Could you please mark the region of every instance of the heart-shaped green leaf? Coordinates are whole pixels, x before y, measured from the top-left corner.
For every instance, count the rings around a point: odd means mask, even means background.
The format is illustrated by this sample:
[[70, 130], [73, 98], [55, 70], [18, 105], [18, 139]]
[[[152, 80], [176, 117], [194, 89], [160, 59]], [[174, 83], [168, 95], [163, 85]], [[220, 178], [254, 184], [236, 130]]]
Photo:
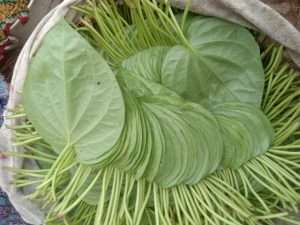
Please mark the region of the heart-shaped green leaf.
[[51, 144], [58, 153], [66, 146], [72, 147], [76, 152], [78, 159], [82, 162], [86, 163], [102, 157], [108, 153], [117, 141], [123, 128], [125, 111], [122, 95], [114, 74], [100, 54], [95, 50], [74, 30], [63, 20], [46, 35], [40, 48], [32, 60], [29, 70], [29, 74], [26, 80], [24, 88], [24, 105], [28, 116], [39, 133], [47, 142]]
[[241, 102], [253, 104], [259, 107], [261, 102], [264, 84], [264, 73], [261, 61], [259, 48], [250, 32], [240, 26], [214, 18], [206, 17], [193, 17], [184, 30], [190, 46], [174, 46], [168, 53], [163, 62], [161, 83], [165, 86], [169, 88], [188, 100], [200, 103], [208, 106], [212, 106], [217, 103], [230, 102]]

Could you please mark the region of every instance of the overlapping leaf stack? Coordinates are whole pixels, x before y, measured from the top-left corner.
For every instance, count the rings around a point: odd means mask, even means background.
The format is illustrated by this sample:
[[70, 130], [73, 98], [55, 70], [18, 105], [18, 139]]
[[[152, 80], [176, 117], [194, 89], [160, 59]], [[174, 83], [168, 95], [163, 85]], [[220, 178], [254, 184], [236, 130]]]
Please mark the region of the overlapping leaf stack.
[[36, 160], [38, 169], [10, 169], [16, 171], [16, 185], [21, 188], [35, 184], [35, 191], [28, 196], [41, 203], [49, 212], [45, 224], [144, 225], [190, 225], [209, 224], [245, 225], [274, 224], [273, 218], [299, 224], [291, 215], [300, 199], [298, 191], [300, 180], [298, 172], [300, 166], [299, 137], [299, 82], [295, 72], [281, 62], [283, 48], [271, 45], [262, 55], [253, 35], [246, 28], [214, 18], [192, 15], [187, 11], [174, 13], [168, 4], [161, 4], [148, 0], [135, 0], [120, 5], [111, 1], [91, 1], [75, 8], [84, 15], [78, 32], [63, 20], [49, 32], [31, 63], [28, 77], [24, 86], [24, 105], [12, 111], [12, 119], [22, 117], [24, 124], [11, 128], [16, 130], [16, 144], [23, 146], [26, 152], [9, 154]]

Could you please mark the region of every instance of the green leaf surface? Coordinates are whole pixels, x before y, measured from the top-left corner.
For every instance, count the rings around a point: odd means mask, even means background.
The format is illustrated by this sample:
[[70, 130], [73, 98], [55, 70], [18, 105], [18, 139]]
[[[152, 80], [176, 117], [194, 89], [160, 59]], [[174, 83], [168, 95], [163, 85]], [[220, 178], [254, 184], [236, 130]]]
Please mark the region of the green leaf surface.
[[30, 64], [29, 73], [24, 86], [24, 106], [29, 119], [42, 137], [59, 153], [66, 146], [71, 146], [75, 149], [78, 158], [80, 162], [88, 163], [96, 158], [100, 158], [107, 153], [117, 141], [122, 131], [125, 118], [125, 110], [122, 95], [118, 84], [112, 71], [100, 54], [96, 51], [74, 30], [62, 19], [46, 36], [40, 48]]
[[162, 84], [171, 89], [186, 99], [203, 104], [209, 107], [219, 103], [236, 101], [253, 104], [259, 107], [261, 102], [264, 84], [264, 73], [261, 61], [259, 48], [250, 32], [240, 26], [214, 18], [208, 17], [201, 17], [196, 20], [194, 16], [187, 24], [185, 28], [185, 34], [190, 46], [175, 46], [169, 51], [164, 60], [162, 70]]
[[224, 152], [224, 156], [222, 165], [226, 168], [239, 168], [242, 164], [251, 159], [264, 153], [270, 147], [274, 134], [273, 129], [270, 122], [262, 112], [262, 111], [249, 104], [232, 102], [230, 103], [225, 103], [214, 106], [213, 110], [220, 125], [222, 132], [225, 147]]
[[162, 129], [165, 148], [163, 152], [159, 169], [155, 181], [160, 184], [167, 187], [181, 183], [190, 184], [194, 184], [218, 168], [223, 156], [223, 139], [222, 139], [219, 126], [213, 114], [200, 105], [186, 102], [184, 100], [173, 97], [165, 96], [156, 96], [147, 98], [144, 103], [147, 107], [147, 111], [151, 111], [157, 119]]
[[[170, 48], [162, 47], [155, 47], [140, 52], [124, 61], [118, 73], [118, 79], [120, 84], [123, 88], [125, 98], [127, 115], [126, 123], [127, 131], [127, 138], [132, 143], [125, 146], [119, 146], [128, 150], [124, 152], [120, 149], [118, 154], [123, 154], [115, 164], [118, 167], [130, 171], [137, 177], [144, 177], [150, 181], [155, 181], [161, 185], [167, 187], [175, 185], [179, 183], [188, 183], [190, 184], [197, 183], [200, 179], [217, 169], [222, 158], [223, 150], [222, 140], [217, 122], [212, 113], [200, 105], [186, 101], [175, 92], [165, 87], [160, 83], [162, 75], [161, 76], [162, 59]], [[140, 144], [140, 139], [144, 140], [144, 145]], [[133, 119], [136, 123], [132, 124]], [[144, 159], [143, 155], [147, 155]]]

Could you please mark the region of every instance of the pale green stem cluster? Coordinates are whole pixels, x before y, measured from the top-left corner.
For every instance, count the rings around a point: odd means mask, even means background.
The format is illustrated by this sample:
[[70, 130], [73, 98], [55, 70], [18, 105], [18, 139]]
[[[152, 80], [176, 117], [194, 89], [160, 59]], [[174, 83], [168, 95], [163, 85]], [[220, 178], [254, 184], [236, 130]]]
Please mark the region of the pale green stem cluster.
[[[182, 31], [182, 27], [185, 23], [187, 15], [187, 9], [181, 20], [181, 26], [179, 25], [175, 16], [172, 12], [170, 4], [159, 4], [156, 0], [134, 1], [133, 0], [129, 10], [125, 8], [123, 13], [120, 12], [120, 7], [117, 7], [113, 0], [105, 0], [101, 1], [93, 0], [88, 0], [86, 4], [74, 8], [85, 15], [80, 21], [84, 26], [78, 29], [96, 47], [103, 50], [108, 58], [108, 61], [113, 63], [113, 66], [117, 66], [125, 59], [144, 49], [158, 45], [163, 45], [168, 46], [178, 44], [191, 48], [190, 45]], [[127, 21], [131, 21], [130, 25]]]

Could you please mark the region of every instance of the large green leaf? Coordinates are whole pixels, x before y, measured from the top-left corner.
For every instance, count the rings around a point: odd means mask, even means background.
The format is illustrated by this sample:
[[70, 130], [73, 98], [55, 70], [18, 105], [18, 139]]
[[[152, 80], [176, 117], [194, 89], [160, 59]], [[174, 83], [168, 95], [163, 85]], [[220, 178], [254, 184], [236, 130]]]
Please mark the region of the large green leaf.
[[212, 109], [220, 125], [224, 142], [224, 154], [222, 166], [226, 168], [238, 168], [247, 161], [264, 153], [269, 147], [273, 139], [273, 129], [269, 121], [262, 111], [249, 104], [234, 102], [229, 102], [227, 103], [223, 103], [216, 105]]
[[123, 98], [118, 84], [112, 71], [100, 54], [95, 51], [84, 39], [63, 20], [46, 35], [40, 48], [35, 56], [32, 60], [29, 70], [29, 74], [25, 82], [24, 91], [24, 104], [27, 115], [39, 133], [58, 153], [63, 150], [65, 146], [72, 147], [76, 151], [78, 159], [82, 162], [88, 163], [102, 157], [108, 153], [117, 141], [123, 128], [125, 111], [124, 107]]
[[206, 17], [193, 17], [185, 29], [185, 34], [190, 46], [174, 46], [168, 53], [164, 60], [162, 70], [162, 84], [171, 89], [186, 99], [210, 106], [219, 103], [236, 101], [253, 104], [259, 107], [261, 102], [264, 84], [264, 73], [261, 61], [259, 48], [250, 32], [240, 26], [214, 18]]

